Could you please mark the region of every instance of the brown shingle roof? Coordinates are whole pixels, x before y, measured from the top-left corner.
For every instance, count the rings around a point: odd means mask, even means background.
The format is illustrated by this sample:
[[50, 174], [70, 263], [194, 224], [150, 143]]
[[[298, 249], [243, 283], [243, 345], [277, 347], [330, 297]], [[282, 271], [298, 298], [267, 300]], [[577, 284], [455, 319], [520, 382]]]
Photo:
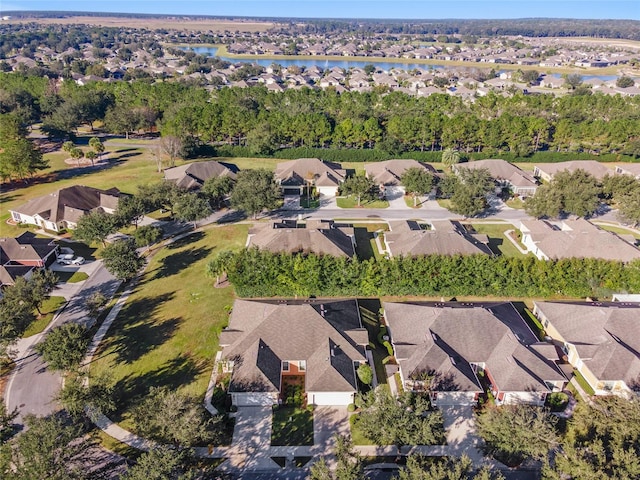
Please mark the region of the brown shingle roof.
[[595, 304], [589, 303], [535, 302], [536, 307], [559, 333], [565, 341], [574, 345], [581, 359], [590, 371], [601, 381], [625, 381], [629, 386], [640, 378], [640, 304], [628, 304], [613, 302]]
[[486, 159], [466, 163], [462, 163], [455, 166], [456, 169], [484, 169], [488, 170], [492, 178], [499, 181], [506, 181], [516, 187], [527, 188], [537, 188], [537, 183], [534, 176], [520, 169], [516, 166], [502, 159]]
[[340, 257], [351, 257], [356, 254], [352, 240], [353, 228], [337, 227], [331, 222], [308, 221], [306, 225], [302, 224], [276, 222], [257, 225], [249, 230], [248, 246], [253, 246], [276, 253], [280, 252], [289, 253], [311, 252], [320, 255], [330, 255]]
[[365, 361], [361, 335], [362, 328], [356, 300], [270, 301], [236, 300], [233, 309], [228, 328], [232, 335], [221, 334], [221, 344], [226, 345], [223, 349], [223, 358], [234, 360], [234, 370], [232, 376], [232, 391], [277, 391], [280, 387], [280, 370], [282, 361], [306, 360], [306, 391], [356, 391], [356, 380], [353, 365], [354, 361]]
[[393, 159], [393, 160], [371, 163], [365, 165], [365, 171], [367, 176], [377, 184], [390, 186], [401, 185], [401, 177], [405, 171], [411, 168], [421, 168], [435, 175], [436, 173], [435, 169], [429, 165], [410, 159]]
[[580, 169], [592, 174], [596, 179], [601, 180], [606, 175], [614, 172], [601, 163], [593, 160], [575, 160], [571, 161], [552, 163], [543, 163], [534, 165], [536, 168], [552, 177], [556, 174], [562, 171], [566, 171], [573, 172]]
[[32, 232], [25, 232], [18, 237], [8, 237], [0, 238], [0, 263], [3, 264], [10, 261], [20, 263], [27, 261], [41, 261], [47, 257], [58, 248], [52, 239], [37, 238]]
[[313, 178], [314, 182], [319, 181], [322, 183], [314, 183], [320, 186], [336, 186], [345, 180], [345, 171], [341, 169], [339, 165], [321, 161], [319, 158], [303, 158], [299, 159], [280, 163], [276, 166], [275, 177], [282, 185], [305, 185], [308, 178]]
[[115, 188], [106, 191], [81, 185], [77, 185], [58, 190], [50, 194], [36, 198], [16, 208], [15, 211], [31, 216], [38, 214], [51, 222], [71, 221], [75, 223], [79, 217], [86, 213], [99, 208], [116, 208], [120, 192]]
[[531, 390], [545, 392], [550, 391], [544, 382], [564, 379], [559, 370], [551, 363], [528, 346], [538, 341], [510, 302], [497, 302], [476, 304], [417, 302], [413, 303], [384, 303], [385, 314], [389, 327], [398, 362], [406, 379], [416, 372], [433, 370], [448, 380], [440, 386], [441, 391], [481, 391], [481, 386], [471, 367], [472, 363], [484, 364], [494, 380], [499, 390], [519, 392]]
[[389, 223], [392, 231], [385, 233], [385, 240], [389, 249], [393, 255], [415, 256], [420, 255], [453, 255], [460, 254], [464, 255], [481, 254], [491, 255], [491, 251], [487, 245], [488, 239], [484, 236], [467, 234], [463, 227], [455, 222], [447, 221], [431, 221], [432, 229], [423, 231], [415, 222], [402, 221]]
[[200, 188], [209, 179], [214, 177], [227, 176], [235, 180], [236, 174], [224, 165], [216, 161], [201, 161], [187, 164], [176, 167], [166, 169], [164, 172], [165, 179], [174, 182], [180, 187], [188, 189]]

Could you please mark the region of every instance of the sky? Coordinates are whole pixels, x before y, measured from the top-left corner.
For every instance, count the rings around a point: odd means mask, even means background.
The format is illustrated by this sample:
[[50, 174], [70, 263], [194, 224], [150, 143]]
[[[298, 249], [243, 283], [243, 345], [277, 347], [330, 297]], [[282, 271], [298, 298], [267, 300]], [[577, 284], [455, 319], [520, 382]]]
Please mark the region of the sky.
[[423, 0], [419, 1], [393, 0], [323, 0], [283, 0], [188, 0], [184, 2], [173, 0], [112, 0], [101, 2], [91, 2], [87, 0], [0, 0], [0, 12], [15, 10], [81, 11], [136, 13], [271, 17], [332, 18], [424, 19], [465, 18], [488, 18], [493, 19], [539, 17], [547, 18], [627, 19], [640, 20], [640, 1], [602, 0], [598, 1], [582, 0], [523, 0], [497, 1], [475, 0], [460, 1], [456, 0]]

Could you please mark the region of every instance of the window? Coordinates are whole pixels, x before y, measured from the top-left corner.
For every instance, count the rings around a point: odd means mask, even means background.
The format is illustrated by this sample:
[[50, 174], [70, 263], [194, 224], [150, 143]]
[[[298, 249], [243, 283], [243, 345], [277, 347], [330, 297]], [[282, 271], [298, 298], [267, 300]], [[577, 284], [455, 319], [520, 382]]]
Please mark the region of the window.
[[306, 371], [306, 362], [305, 360], [301, 360], [300, 362], [299, 360], [299, 371], [303, 372]]
[[289, 361], [283, 361], [282, 364], [282, 370], [286, 372], [288, 372], [290, 370]]

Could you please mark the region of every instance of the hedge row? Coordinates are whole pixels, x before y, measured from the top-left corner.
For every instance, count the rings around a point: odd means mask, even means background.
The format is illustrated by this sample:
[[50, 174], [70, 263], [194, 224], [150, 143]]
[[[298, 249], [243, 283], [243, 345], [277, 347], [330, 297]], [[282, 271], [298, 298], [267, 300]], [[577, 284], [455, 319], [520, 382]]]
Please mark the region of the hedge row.
[[241, 297], [307, 296], [357, 296], [372, 297], [388, 295], [397, 296], [409, 295], [450, 297], [464, 295], [508, 297], [567, 298], [601, 297], [610, 296], [612, 292], [640, 292], [640, 260], [630, 264], [596, 259], [574, 259], [551, 261], [541, 261], [532, 256], [523, 257], [449, 256], [396, 257], [386, 260], [361, 260], [328, 256], [276, 254], [255, 249], [247, 249], [226, 255], [222, 265], [219, 257], [211, 261], [209, 272], [225, 271]]
[[[255, 154], [249, 147], [241, 146], [222, 145], [215, 147], [215, 156], [222, 157], [250, 157], [287, 159], [310, 158], [319, 158], [332, 162], [371, 162], [382, 161], [397, 158], [409, 158], [425, 162], [440, 162], [442, 157], [442, 151], [420, 151], [406, 152], [394, 155], [381, 150], [371, 149], [308, 148], [304, 147], [283, 149], [278, 150], [271, 155]], [[494, 158], [500, 158], [512, 162], [543, 163], [552, 163], [573, 160], [596, 160], [602, 162], [634, 162], [639, 160], [627, 155], [615, 154], [604, 154], [596, 156], [586, 153], [580, 153], [541, 151], [526, 157], [520, 157], [510, 153], [476, 153], [462, 154], [468, 158], [474, 160]]]

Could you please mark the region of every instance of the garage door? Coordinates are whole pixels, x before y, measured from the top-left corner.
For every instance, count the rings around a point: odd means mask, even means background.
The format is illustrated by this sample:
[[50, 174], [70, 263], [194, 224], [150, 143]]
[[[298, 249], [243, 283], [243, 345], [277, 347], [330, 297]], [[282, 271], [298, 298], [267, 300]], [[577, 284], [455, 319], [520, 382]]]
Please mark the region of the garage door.
[[353, 393], [349, 392], [308, 392], [308, 402], [317, 405], [347, 405], [353, 402]]
[[234, 405], [239, 406], [267, 406], [272, 405], [276, 402], [273, 397], [274, 394], [268, 393], [260, 393], [257, 392], [253, 393], [232, 393], [232, 401]]
[[299, 196], [301, 193], [301, 189], [298, 187], [292, 187], [286, 188], [287, 187], [283, 188], [283, 195], [286, 196]]

